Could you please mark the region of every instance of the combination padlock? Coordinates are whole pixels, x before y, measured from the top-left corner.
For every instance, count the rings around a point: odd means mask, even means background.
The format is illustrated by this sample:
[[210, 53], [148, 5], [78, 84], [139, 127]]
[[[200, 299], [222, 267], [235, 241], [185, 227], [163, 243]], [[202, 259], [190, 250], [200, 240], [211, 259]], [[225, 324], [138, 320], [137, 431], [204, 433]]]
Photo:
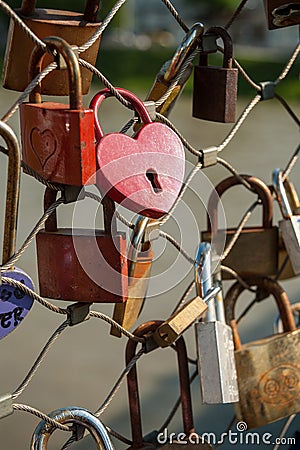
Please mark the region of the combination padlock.
[[283, 220], [279, 221], [279, 227], [293, 270], [296, 275], [300, 274], [300, 215], [294, 215], [291, 207], [289, 203], [288, 197], [284, 186], [282, 172], [280, 169], [276, 169], [273, 173], [273, 184], [283, 217]]
[[[88, 430], [90, 434], [93, 438], [99, 449], [104, 450], [114, 450], [113, 446], [105, 426], [97, 417], [87, 410], [79, 407], [69, 407], [56, 410], [48, 414], [49, 417], [61, 424], [72, 424], [73, 433], [76, 434], [76, 430], [81, 429]], [[56, 429], [55, 425], [49, 423], [44, 420], [42, 420], [35, 429], [31, 442], [31, 450], [46, 450], [48, 442], [51, 436]]]
[[[50, 37], [43, 40], [51, 50], [56, 50], [64, 59], [68, 67], [70, 101], [69, 105], [53, 102], [41, 102], [40, 85], [32, 91], [29, 97], [29, 101], [20, 105], [20, 118], [23, 161], [44, 178], [52, 182], [76, 186], [81, 186], [87, 184], [94, 184], [95, 180], [96, 164], [94, 125], [94, 117], [92, 109], [84, 109], [82, 105], [82, 83], [79, 68], [79, 64], [75, 54], [70, 45], [59, 37]], [[33, 52], [30, 64], [30, 79], [34, 78], [39, 72], [39, 66], [45, 54], [37, 47]]]
[[[254, 274], [264, 276], [270, 276], [276, 274], [278, 267], [278, 227], [273, 226], [273, 199], [269, 188], [263, 181], [256, 177], [247, 175], [241, 175], [250, 185], [262, 203], [262, 226], [258, 226], [244, 227], [228, 256], [222, 262], [222, 264], [229, 267], [242, 276], [249, 274]], [[218, 230], [218, 206], [221, 196], [229, 189], [234, 186], [242, 184], [236, 176], [231, 176], [221, 181], [214, 189], [209, 199], [207, 210], [207, 231], [201, 233], [202, 241], [211, 242], [212, 238], [216, 243], [216, 248], [212, 248], [219, 256], [223, 251], [222, 245], [225, 239], [225, 245], [227, 246], [235, 233], [236, 228], [228, 228], [225, 230]], [[223, 279], [230, 279], [231, 276], [224, 272]]]
[[152, 121], [146, 108], [142, 101], [132, 93], [124, 89], [118, 88], [118, 92], [129, 101], [140, 116], [144, 124], [141, 128], [133, 137], [117, 132], [104, 135], [98, 120], [98, 109], [104, 99], [112, 95], [109, 89], [103, 89], [93, 98], [90, 106], [95, 112], [95, 132], [97, 144], [97, 159], [99, 168], [97, 172], [97, 184], [103, 193], [130, 210], [142, 215], [156, 219], [161, 217], [169, 211], [177, 198], [182, 186], [185, 168], [185, 156], [182, 143], [177, 134], [164, 124]]
[[[128, 297], [125, 303], [116, 304], [114, 310], [113, 319], [128, 331], [130, 329], [135, 325], [143, 306], [147, 293], [154, 254], [151, 246], [151, 242], [144, 240], [148, 224], [150, 219], [143, 217], [139, 217], [132, 233], [128, 251], [127, 262], [128, 260]], [[122, 336], [121, 332], [113, 326], [111, 329], [111, 334], [118, 337]]]
[[[17, 221], [18, 217], [19, 195], [20, 181], [21, 159], [20, 150], [17, 138], [11, 128], [0, 120], [0, 135], [4, 140], [8, 148], [8, 156], [9, 160], [8, 165], [5, 218], [1, 275], [3, 277], [11, 278], [23, 284], [27, 287], [33, 290], [33, 283], [29, 276], [21, 269], [14, 267], [2, 268], [8, 265], [11, 258], [15, 253], [16, 247]], [[33, 302], [33, 298], [23, 292], [23, 291], [3, 281], [0, 285], [0, 339], [4, 337], [16, 328], [23, 320], [32, 307]]]
[[[22, 0], [21, 8], [15, 11], [29, 28], [42, 40], [48, 36], [57, 36], [62, 38], [71, 45], [79, 47], [86, 43], [96, 31], [100, 24], [97, 20], [97, 16], [100, 0], [87, 0], [84, 14], [69, 11], [45, 9], [39, 9], [35, 8], [36, 0]], [[28, 77], [25, 69], [28, 65], [28, 62], [35, 45], [31, 39], [23, 30], [18, 23], [11, 18], [3, 67], [3, 87], [20, 92], [24, 91], [28, 84]], [[43, 82], [42, 87], [42, 93], [46, 95], [69, 95], [67, 70], [55, 70], [48, 75]], [[92, 46], [87, 50], [81, 53], [80, 57], [95, 66], [100, 42], [99, 37]], [[80, 67], [83, 84], [83, 95], [88, 93], [92, 78], [92, 72], [85, 68]], [[54, 59], [48, 53], [43, 60], [42, 69], [49, 65]]]
[[[198, 368], [202, 397], [202, 402], [207, 404], [230, 403], [237, 402], [239, 398], [238, 393], [237, 377], [234, 356], [234, 347], [231, 327], [225, 323], [225, 314], [221, 289], [215, 302], [210, 302], [205, 321], [200, 321], [195, 324], [197, 356]], [[208, 293], [212, 286], [211, 253], [211, 247], [209, 243], [201, 243], [197, 249], [196, 260], [197, 264], [196, 271], [196, 282], [198, 294], [204, 296]]]
[[235, 122], [237, 97], [238, 77], [238, 69], [232, 67], [233, 56], [232, 53], [232, 41], [230, 36], [224, 28], [217, 26], [208, 29], [205, 35], [212, 34], [221, 38], [224, 44], [224, 50], [223, 67], [211, 66], [208, 65], [208, 55], [204, 51], [200, 55], [200, 61], [199, 65], [195, 66], [194, 73], [193, 102], [193, 117], [216, 122], [231, 123]]
[[269, 29], [276, 29], [300, 24], [300, 6], [298, 0], [264, 0], [264, 5]]
[[[182, 409], [183, 429], [181, 435], [185, 435], [185, 443], [184, 447], [188, 450], [195, 449], [199, 449], [208, 450], [212, 448], [207, 442], [195, 433], [193, 418], [192, 402], [190, 386], [187, 351], [184, 339], [182, 336], [175, 342], [175, 347], [177, 355], [180, 391]], [[153, 450], [157, 448], [169, 449], [182, 449], [182, 444], [168, 442], [168, 435], [165, 442], [164, 435], [160, 440], [157, 432], [151, 433], [155, 436], [148, 443], [143, 436], [142, 427], [140, 402], [138, 388], [138, 384], [137, 369], [135, 364], [127, 374], [127, 381], [130, 417], [132, 437], [132, 444], [129, 450]], [[134, 333], [136, 336], [143, 337], [152, 333], [161, 325], [162, 321], [150, 321], [139, 326]], [[128, 365], [136, 354], [137, 342], [129, 340], [126, 347], [126, 365]], [[190, 436], [193, 436], [193, 440], [189, 441]]]
[[244, 344], [242, 344], [239, 336], [235, 319], [235, 308], [237, 300], [246, 288], [237, 281], [228, 291], [225, 297], [226, 320], [233, 330], [239, 393], [239, 402], [235, 404], [235, 408], [237, 419], [246, 422], [248, 429], [262, 426], [299, 412], [300, 408], [300, 370], [299, 361], [300, 339], [300, 329], [296, 328], [294, 317], [287, 294], [277, 282], [269, 278], [252, 277], [244, 279], [250, 286], [254, 286], [274, 297], [279, 311], [283, 326], [284, 332], [270, 336]]
[[[57, 228], [56, 212], [49, 216], [45, 224], [45, 229], [38, 232], [36, 238], [39, 282], [41, 295], [50, 298], [69, 301], [94, 303], [116, 303], [126, 301], [128, 293], [128, 274], [126, 252], [126, 234], [122, 232], [117, 232], [114, 203], [106, 196], [102, 201], [104, 213], [104, 230], [97, 230], [66, 228]], [[56, 199], [56, 191], [45, 188], [44, 207], [46, 211]]]

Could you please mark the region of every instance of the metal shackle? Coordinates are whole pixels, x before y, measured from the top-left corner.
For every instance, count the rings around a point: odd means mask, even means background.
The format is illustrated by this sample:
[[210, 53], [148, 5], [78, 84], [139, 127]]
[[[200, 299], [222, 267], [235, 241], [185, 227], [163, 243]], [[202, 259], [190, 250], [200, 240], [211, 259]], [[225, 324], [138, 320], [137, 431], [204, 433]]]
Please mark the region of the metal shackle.
[[130, 241], [128, 253], [128, 261], [130, 261], [128, 269], [128, 276], [133, 278], [137, 259], [138, 254], [141, 250], [140, 249], [142, 245], [142, 241], [148, 224], [150, 220], [148, 217], [140, 216], [137, 220], [131, 236]]
[[[233, 48], [232, 41], [231, 37], [226, 29], [220, 26], [213, 26], [206, 31], [205, 35], [211, 34], [212, 35], [216, 35], [217, 37], [222, 39], [224, 45], [223, 68], [232, 69], [233, 55]], [[204, 52], [200, 54], [200, 66], [206, 66], [208, 63], [208, 54]]]
[[[96, 22], [99, 9], [100, 5], [100, 0], [87, 0], [83, 18], [84, 21], [91, 22]], [[20, 14], [27, 17], [33, 15], [36, 7], [36, 0], [22, 0], [21, 8], [20, 10]]]
[[[43, 41], [51, 51], [55, 51], [63, 57], [67, 67], [69, 83], [69, 105], [71, 110], [82, 110], [82, 81], [79, 63], [78, 59], [71, 45], [62, 38], [54, 36], [43, 38]], [[46, 54], [44, 50], [37, 46], [36, 46], [31, 55], [29, 66], [29, 83], [40, 73], [43, 59]], [[41, 87], [39, 83], [31, 92], [29, 96], [29, 102], [34, 103], [42, 103], [41, 92]]]
[[[190, 388], [188, 362], [187, 352], [184, 339], [181, 335], [177, 340], [174, 345], [176, 349], [178, 364], [180, 391], [182, 408], [183, 428], [184, 433], [188, 436], [195, 431], [193, 421], [192, 401]], [[135, 364], [127, 374], [127, 381], [132, 437], [133, 444], [130, 448], [134, 450], [141, 448], [146, 449], [143, 439], [140, 402], [139, 396], [137, 370]], [[135, 336], [142, 337], [149, 333], [154, 332], [164, 321], [148, 321], [140, 326], [134, 331]], [[129, 340], [126, 347], [126, 365], [128, 365], [136, 353], [137, 341]], [[158, 448], [149, 442], [149, 450]]]
[[285, 188], [283, 180], [283, 173], [281, 169], [278, 168], [273, 171], [273, 186], [275, 190], [276, 195], [282, 214], [285, 219], [289, 219], [293, 214]]
[[[75, 424], [87, 429], [95, 441], [99, 449], [114, 450], [114, 449], [107, 431], [102, 422], [94, 415], [85, 409], [77, 407], [69, 407], [56, 410], [48, 415], [53, 419], [62, 424]], [[43, 420], [37, 426], [32, 437], [31, 444], [31, 450], [46, 450], [48, 441], [49, 441], [51, 435], [56, 429], [55, 425], [49, 424]]]
[[3, 245], [2, 264], [5, 264], [13, 256], [15, 252], [17, 228], [20, 182], [21, 156], [19, 144], [16, 136], [12, 129], [4, 122], [0, 121], [0, 135], [4, 140], [8, 149], [8, 170], [7, 181], [6, 202], [5, 219], [4, 232]]
[[[213, 234], [216, 234], [218, 230], [218, 225], [217, 221], [218, 217], [218, 206], [221, 196], [229, 189], [234, 186], [242, 184], [238, 178], [234, 176], [230, 176], [222, 181], [216, 186], [211, 195], [208, 202], [207, 226], [208, 231], [212, 231]], [[253, 190], [258, 196], [262, 202], [263, 212], [262, 223], [264, 228], [271, 228], [273, 220], [273, 199], [269, 188], [262, 180], [256, 177], [248, 175], [240, 175], [244, 180], [248, 182]]]
[[[272, 279], [267, 277], [253, 277], [255, 276], [244, 279], [251, 286], [255, 286], [273, 296], [277, 306], [283, 325], [283, 330], [287, 332], [296, 330], [296, 326], [294, 317], [290, 302], [286, 293], [279, 283]], [[224, 300], [226, 317], [226, 322], [232, 326], [234, 339], [235, 349], [237, 350], [241, 348], [241, 343], [238, 332], [235, 317], [235, 307], [238, 299], [246, 288], [237, 282], [231, 286], [226, 295]]]

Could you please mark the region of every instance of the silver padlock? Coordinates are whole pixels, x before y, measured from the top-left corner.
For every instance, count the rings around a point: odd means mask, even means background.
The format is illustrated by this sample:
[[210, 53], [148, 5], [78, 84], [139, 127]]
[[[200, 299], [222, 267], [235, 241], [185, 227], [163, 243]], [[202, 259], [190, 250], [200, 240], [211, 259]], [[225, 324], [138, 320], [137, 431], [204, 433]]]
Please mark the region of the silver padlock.
[[[211, 301], [209, 313], [206, 318], [206, 322], [199, 322], [195, 325], [198, 369], [201, 384], [202, 402], [208, 404], [229, 403], [233, 403], [239, 400], [236, 369], [235, 365], [233, 337], [231, 327], [226, 324], [224, 310], [222, 290], [221, 289], [216, 298], [215, 303]], [[209, 243], [204, 242], [199, 245], [196, 256], [196, 273], [195, 273], [197, 289], [203, 291], [202, 295], [205, 296], [206, 290], [211, 288], [212, 284], [211, 257], [211, 247]], [[220, 282], [218, 270], [214, 281]]]
[[283, 216], [283, 220], [279, 221], [279, 226], [285, 246], [291, 262], [294, 272], [296, 275], [300, 274], [300, 215], [294, 215], [291, 207], [289, 203], [287, 194], [284, 186], [282, 173], [281, 169], [275, 169], [273, 173], [273, 184], [281, 211]]
[[[71, 423], [75, 427], [73, 431], [76, 441], [83, 437], [85, 429], [88, 430], [91, 435], [94, 439], [99, 449], [114, 450], [114, 449], [107, 431], [105, 427], [99, 419], [91, 413], [85, 409], [77, 407], [69, 407], [56, 410], [47, 415], [61, 424], [67, 424]], [[32, 437], [31, 444], [31, 450], [47, 450], [47, 444], [51, 435], [57, 428], [53, 425], [48, 423], [43, 420], [37, 426]]]

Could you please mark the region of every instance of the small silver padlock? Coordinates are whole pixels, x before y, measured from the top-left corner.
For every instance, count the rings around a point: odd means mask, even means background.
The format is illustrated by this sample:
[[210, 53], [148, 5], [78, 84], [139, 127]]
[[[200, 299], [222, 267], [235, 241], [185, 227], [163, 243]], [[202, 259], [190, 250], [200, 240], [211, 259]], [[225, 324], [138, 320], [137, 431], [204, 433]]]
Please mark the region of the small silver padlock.
[[[84, 430], [87, 429], [97, 444], [97, 448], [104, 450], [114, 450], [114, 449], [107, 431], [102, 422], [94, 415], [85, 409], [77, 407], [69, 407], [58, 409], [47, 415], [61, 424], [67, 424], [71, 423], [75, 427], [73, 433], [77, 441], [84, 435]], [[37, 426], [32, 437], [31, 444], [31, 450], [47, 450], [47, 444], [51, 435], [56, 429], [55, 425], [48, 423], [43, 420]]]
[[[216, 303], [211, 302], [209, 306], [206, 322], [199, 322], [195, 325], [198, 368], [201, 384], [202, 402], [207, 404], [230, 403], [237, 402], [239, 399], [234, 353], [234, 347], [231, 327], [226, 324], [225, 319], [222, 290], [221, 289], [216, 298]], [[212, 286], [211, 253], [211, 247], [209, 243], [204, 242], [199, 245], [196, 256], [196, 268], [195, 273], [197, 290], [199, 296], [202, 289], [204, 297]], [[216, 279], [220, 278], [217, 271]]]
[[275, 169], [273, 173], [273, 186], [274, 186], [278, 202], [283, 216], [283, 220], [279, 221], [279, 226], [285, 246], [291, 262], [294, 272], [296, 275], [300, 274], [300, 215], [294, 215], [291, 207], [289, 203], [287, 194], [284, 187], [282, 171], [279, 169]]

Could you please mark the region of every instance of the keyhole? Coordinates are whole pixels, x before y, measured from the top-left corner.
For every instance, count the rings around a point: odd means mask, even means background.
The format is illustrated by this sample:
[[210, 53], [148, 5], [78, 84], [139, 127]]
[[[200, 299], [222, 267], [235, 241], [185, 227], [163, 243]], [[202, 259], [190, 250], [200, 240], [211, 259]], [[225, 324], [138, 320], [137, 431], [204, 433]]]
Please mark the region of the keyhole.
[[162, 188], [159, 182], [157, 172], [153, 169], [149, 169], [146, 171], [146, 175], [151, 184], [152, 187], [154, 192], [156, 193], [160, 193], [162, 190]]

